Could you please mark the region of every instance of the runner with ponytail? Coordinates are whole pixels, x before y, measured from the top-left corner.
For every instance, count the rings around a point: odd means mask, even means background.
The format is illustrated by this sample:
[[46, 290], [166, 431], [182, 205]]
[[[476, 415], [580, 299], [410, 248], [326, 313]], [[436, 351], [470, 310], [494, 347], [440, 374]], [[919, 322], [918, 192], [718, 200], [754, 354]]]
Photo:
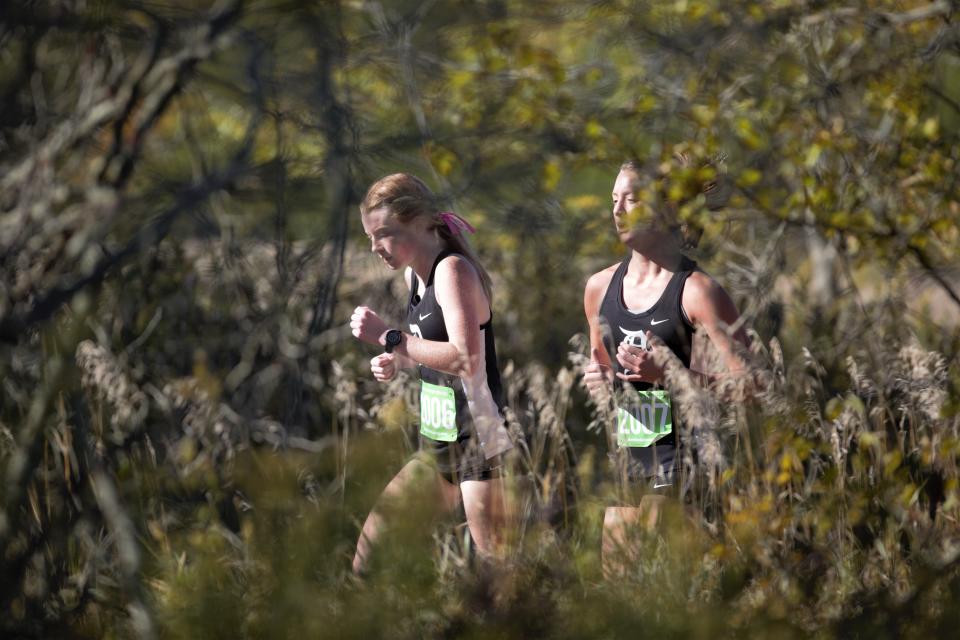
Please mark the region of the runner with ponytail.
[[513, 448], [502, 415], [504, 401], [494, 342], [491, 280], [465, 237], [476, 230], [458, 214], [442, 210], [436, 197], [422, 180], [410, 174], [399, 173], [383, 177], [370, 187], [360, 207], [362, 223], [373, 250], [390, 270], [403, 271], [409, 291], [405, 324], [393, 328], [375, 312], [364, 305], [356, 308], [351, 319], [352, 334], [360, 340], [384, 349], [371, 360], [371, 372], [378, 381], [390, 381], [402, 367], [415, 370], [420, 380], [419, 407], [420, 453], [408, 462], [391, 481], [363, 525], [353, 562], [354, 573], [361, 574], [366, 570], [374, 547], [385, 526], [383, 503], [405, 497], [416, 483], [425, 482], [443, 511], [452, 511], [462, 502], [470, 532], [480, 556], [495, 556], [502, 541], [505, 516], [503, 488], [500, 476], [501, 455]]
[[[614, 399], [616, 418], [612, 428], [617, 449], [611, 455], [619, 472], [617, 479], [625, 482], [623, 503], [607, 508], [603, 522], [602, 559], [605, 574], [612, 577], [634, 557], [628, 534], [638, 525], [649, 530], [656, 525], [661, 502], [668, 495], [676, 495], [680, 447], [692, 444], [681, 442], [670, 395], [664, 387], [664, 371], [656, 362], [650, 350], [656, 345], [670, 349], [686, 368], [690, 367], [694, 332], [703, 330], [726, 364], [726, 375], [736, 375], [745, 369], [734, 343], [748, 344], [736, 307], [725, 290], [683, 253], [699, 240], [701, 229], [678, 218], [679, 201], [672, 199], [667, 185], [671, 170], [684, 175], [698, 193], [694, 195], [708, 212], [724, 207], [728, 191], [712, 165], [692, 166], [687, 156], [678, 152], [669, 162], [644, 164], [631, 160], [622, 165], [614, 183], [612, 213], [617, 235], [629, 250], [625, 258], [588, 278], [583, 299], [593, 354], [582, 380], [598, 405]], [[695, 374], [703, 384], [711, 384], [711, 376]]]

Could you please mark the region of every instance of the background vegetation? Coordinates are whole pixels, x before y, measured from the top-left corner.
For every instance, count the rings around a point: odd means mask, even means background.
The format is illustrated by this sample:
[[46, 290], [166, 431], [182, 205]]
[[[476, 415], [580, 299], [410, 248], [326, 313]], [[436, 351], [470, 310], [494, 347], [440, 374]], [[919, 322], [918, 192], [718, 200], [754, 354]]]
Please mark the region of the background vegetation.
[[[0, 5], [0, 538], [0, 626], [5, 637], [453, 637], [716, 636], [939, 637], [957, 629], [960, 594], [960, 417], [958, 224], [960, 216], [960, 7], [955, 0], [789, 1], [774, 0], [375, 2], [14, 0]], [[372, 351], [351, 340], [346, 318], [360, 302], [399, 318], [402, 283], [369, 258], [355, 206], [369, 182], [394, 169], [421, 174], [480, 230], [474, 240], [494, 276], [498, 341], [515, 429], [524, 438], [512, 480], [521, 513], [515, 551], [504, 568], [477, 565], [460, 518], [424, 529], [430, 506], [412, 500], [368, 582], [358, 585], [347, 571], [361, 520], [414, 445], [411, 381], [376, 385], [365, 368]], [[620, 489], [609, 480], [605, 430], [576, 382], [584, 362], [582, 286], [586, 276], [620, 258], [606, 201], [618, 165], [629, 156], [670, 163], [677, 144], [695, 159], [722, 158], [732, 205], [709, 213], [693, 188], [697, 169], [672, 168], [664, 187], [705, 235], [695, 257], [733, 294], [755, 336], [751, 362], [766, 391], [747, 403], [731, 404], [672, 375], [687, 437], [702, 442], [700, 457], [685, 460], [684, 500], [670, 506], [657, 533], [641, 535], [642, 557], [621, 580], [603, 581], [598, 562], [601, 509]]]

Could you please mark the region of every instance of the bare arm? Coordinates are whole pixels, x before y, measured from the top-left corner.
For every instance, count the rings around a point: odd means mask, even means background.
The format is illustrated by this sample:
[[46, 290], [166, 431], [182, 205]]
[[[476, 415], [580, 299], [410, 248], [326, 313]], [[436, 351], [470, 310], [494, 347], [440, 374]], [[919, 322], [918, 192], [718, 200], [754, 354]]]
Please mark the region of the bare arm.
[[[712, 375], [692, 370], [689, 371], [705, 386], [725, 378], [739, 375], [746, 370], [745, 364], [737, 354], [736, 342], [746, 347], [748, 343], [745, 331], [739, 326], [739, 313], [730, 297], [718, 283], [702, 272], [695, 272], [689, 276], [684, 288], [681, 303], [685, 312], [694, 326], [703, 328], [711, 342], [722, 356], [727, 372]], [[654, 383], [662, 381], [664, 372], [651, 353], [635, 346], [618, 345], [617, 359], [628, 373], [616, 372], [616, 376], [626, 381], [642, 381]], [[647, 336], [651, 344], [657, 344], [658, 340], [648, 331]]]
[[469, 261], [459, 256], [450, 256], [439, 263], [434, 276], [434, 288], [436, 299], [442, 310], [448, 338], [447, 342], [430, 341], [408, 334], [396, 351], [430, 368], [463, 377], [471, 378], [484, 363], [484, 346], [480, 326], [489, 319], [489, 304], [483, 291], [479, 276]]
[[[400, 368], [413, 368], [417, 366], [416, 362], [410, 358], [397, 352], [395, 349], [393, 353], [396, 365]], [[413, 285], [413, 278], [416, 277], [411, 267], [406, 267], [404, 274], [404, 278], [408, 291], [412, 291]], [[385, 345], [385, 338], [383, 342]]]
[[[439, 371], [463, 377], [472, 377], [483, 363], [484, 347], [479, 327], [489, 316], [488, 304], [481, 285], [479, 276], [469, 262], [458, 256], [452, 256], [440, 262], [434, 274], [434, 286], [437, 302], [442, 307], [448, 338], [447, 342], [429, 341], [405, 332], [401, 343], [392, 352], [398, 359], [420, 364]], [[385, 333], [388, 327], [376, 313], [365, 307], [357, 307], [351, 322], [354, 335], [366, 343], [385, 345]]]
[[745, 330], [739, 325], [740, 315], [734, 303], [722, 286], [703, 272], [695, 272], [689, 277], [683, 292], [682, 305], [693, 325], [704, 328], [710, 341], [720, 354], [726, 369], [725, 373], [709, 375], [697, 372], [708, 383], [714, 382], [722, 378], [742, 374], [746, 369], [746, 365], [737, 353], [737, 343], [743, 347], [748, 347], [749, 343]]
[[600, 303], [612, 277], [612, 269], [607, 269], [592, 276], [588, 279], [584, 293], [584, 311], [588, 322], [591, 351], [591, 361], [584, 370], [583, 383], [586, 387], [595, 401], [601, 400], [605, 393], [609, 392], [611, 383], [613, 379], [613, 370], [611, 361], [603, 341], [603, 333], [599, 316]]

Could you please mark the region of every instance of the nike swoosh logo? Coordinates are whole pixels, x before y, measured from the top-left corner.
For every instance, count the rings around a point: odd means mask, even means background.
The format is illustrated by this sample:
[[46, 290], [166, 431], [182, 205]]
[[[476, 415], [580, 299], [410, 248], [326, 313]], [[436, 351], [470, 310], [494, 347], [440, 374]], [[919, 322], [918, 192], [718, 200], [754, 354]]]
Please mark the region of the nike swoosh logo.
[[652, 318], [650, 323], [652, 327], [653, 326], [669, 321], [668, 320], [670, 319], [665, 319], [657, 321], [653, 319]]
[[421, 321], [430, 316], [431, 314], [432, 316], [432, 312], [422, 315], [419, 316], [419, 320]]

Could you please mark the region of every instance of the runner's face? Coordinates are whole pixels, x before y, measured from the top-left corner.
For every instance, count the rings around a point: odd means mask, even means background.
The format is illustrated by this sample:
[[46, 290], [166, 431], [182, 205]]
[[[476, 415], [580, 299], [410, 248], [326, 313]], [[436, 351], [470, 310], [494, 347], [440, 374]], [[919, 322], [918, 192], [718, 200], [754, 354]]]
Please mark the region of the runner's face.
[[411, 264], [417, 251], [416, 232], [415, 225], [404, 224], [391, 215], [384, 206], [361, 217], [365, 233], [371, 244], [371, 251], [378, 255], [387, 267], [393, 270], [402, 269]]
[[618, 175], [615, 182], [612, 195], [613, 217], [616, 228], [621, 241], [626, 242], [633, 238], [639, 233], [654, 226], [658, 218], [649, 202], [649, 198], [645, 197], [643, 181], [634, 171], [621, 171]]

